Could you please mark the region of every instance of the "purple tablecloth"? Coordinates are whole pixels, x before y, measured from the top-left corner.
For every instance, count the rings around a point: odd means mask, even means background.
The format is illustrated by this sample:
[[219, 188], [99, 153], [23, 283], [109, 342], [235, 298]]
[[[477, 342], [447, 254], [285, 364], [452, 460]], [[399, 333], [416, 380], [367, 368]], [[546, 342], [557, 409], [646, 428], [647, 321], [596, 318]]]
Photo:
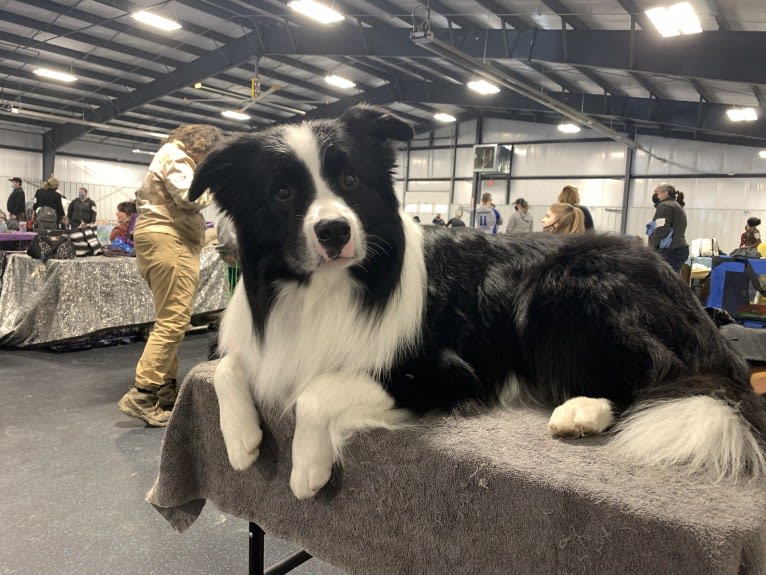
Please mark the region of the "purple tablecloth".
[[32, 240], [37, 234], [34, 232], [24, 232], [12, 231], [10, 232], [0, 232], [0, 242], [9, 241], [15, 241]]

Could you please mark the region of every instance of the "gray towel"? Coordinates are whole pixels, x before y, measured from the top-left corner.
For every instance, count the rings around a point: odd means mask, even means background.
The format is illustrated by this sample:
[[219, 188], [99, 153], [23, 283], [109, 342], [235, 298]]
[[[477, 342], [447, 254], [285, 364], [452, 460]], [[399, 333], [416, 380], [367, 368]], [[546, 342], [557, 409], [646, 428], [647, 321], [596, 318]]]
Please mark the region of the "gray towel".
[[256, 522], [272, 535], [291, 541], [349, 573], [362, 575], [427, 574], [634, 574], [766, 574], [766, 487], [765, 483], [713, 484], [669, 470], [641, 469], [617, 460], [601, 438], [556, 440], [546, 430], [547, 414], [527, 410], [490, 412], [478, 416], [436, 416], [416, 428], [394, 432], [378, 430], [355, 436], [346, 451], [343, 468], [336, 469], [330, 482], [313, 500], [297, 501], [288, 488], [293, 415], [263, 413], [265, 435], [260, 457], [251, 469], [239, 473], [229, 466], [218, 424], [218, 407], [212, 384], [214, 364], [196, 366], [185, 381], [164, 440], [159, 475], [147, 498], [177, 530], [184, 531], [196, 518], [208, 499], [222, 511]]

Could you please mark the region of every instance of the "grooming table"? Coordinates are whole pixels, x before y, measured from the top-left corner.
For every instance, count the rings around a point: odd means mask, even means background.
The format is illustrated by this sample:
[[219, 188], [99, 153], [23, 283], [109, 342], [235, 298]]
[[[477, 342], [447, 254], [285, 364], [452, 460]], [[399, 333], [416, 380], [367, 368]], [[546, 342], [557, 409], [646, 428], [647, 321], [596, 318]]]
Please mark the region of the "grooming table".
[[[194, 367], [185, 381], [165, 435], [159, 475], [147, 498], [177, 531], [191, 526], [208, 499], [224, 512], [249, 520], [274, 536], [294, 542], [309, 553], [356, 575], [530, 574], [753, 574], [766, 573], [766, 482], [713, 484], [669, 470], [639, 468], [617, 460], [601, 438], [557, 441], [546, 432], [547, 414], [528, 410], [496, 411], [475, 416], [435, 416], [417, 428], [394, 432], [379, 429], [355, 436], [347, 448], [343, 469], [336, 469], [330, 482], [313, 500], [297, 501], [289, 491], [290, 451], [294, 416], [264, 413], [264, 438], [259, 458], [252, 468], [240, 473], [230, 468], [218, 424], [218, 406], [212, 383], [214, 362]], [[251, 573], [258, 551], [258, 527], [251, 525]]]

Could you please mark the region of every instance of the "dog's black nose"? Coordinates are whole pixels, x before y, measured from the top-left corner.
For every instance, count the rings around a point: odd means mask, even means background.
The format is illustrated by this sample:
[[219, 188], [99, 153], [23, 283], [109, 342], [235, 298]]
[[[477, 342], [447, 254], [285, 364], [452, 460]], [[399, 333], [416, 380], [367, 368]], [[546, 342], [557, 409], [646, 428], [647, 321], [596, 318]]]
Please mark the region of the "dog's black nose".
[[314, 229], [316, 235], [321, 246], [326, 250], [329, 257], [334, 258], [338, 256], [344, 246], [349, 242], [351, 230], [349, 223], [345, 218], [339, 218], [335, 219], [325, 219], [321, 220], [315, 224]]

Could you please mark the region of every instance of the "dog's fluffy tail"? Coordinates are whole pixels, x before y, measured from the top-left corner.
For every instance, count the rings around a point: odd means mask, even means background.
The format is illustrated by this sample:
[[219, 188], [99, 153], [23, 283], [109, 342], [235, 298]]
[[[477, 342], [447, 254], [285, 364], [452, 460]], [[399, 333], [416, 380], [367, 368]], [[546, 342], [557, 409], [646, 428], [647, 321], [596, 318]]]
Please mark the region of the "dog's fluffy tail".
[[710, 394], [690, 394], [684, 397], [655, 397], [641, 401], [621, 418], [615, 427], [616, 433], [610, 443], [620, 454], [640, 464], [659, 466], [678, 466], [691, 473], [701, 472], [717, 480], [732, 478], [766, 476], [766, 442], [764, 436], [766, 429], [766, 401], [749, 390], [738, 390], [731, 380], [727, 386], [711, 385]]

